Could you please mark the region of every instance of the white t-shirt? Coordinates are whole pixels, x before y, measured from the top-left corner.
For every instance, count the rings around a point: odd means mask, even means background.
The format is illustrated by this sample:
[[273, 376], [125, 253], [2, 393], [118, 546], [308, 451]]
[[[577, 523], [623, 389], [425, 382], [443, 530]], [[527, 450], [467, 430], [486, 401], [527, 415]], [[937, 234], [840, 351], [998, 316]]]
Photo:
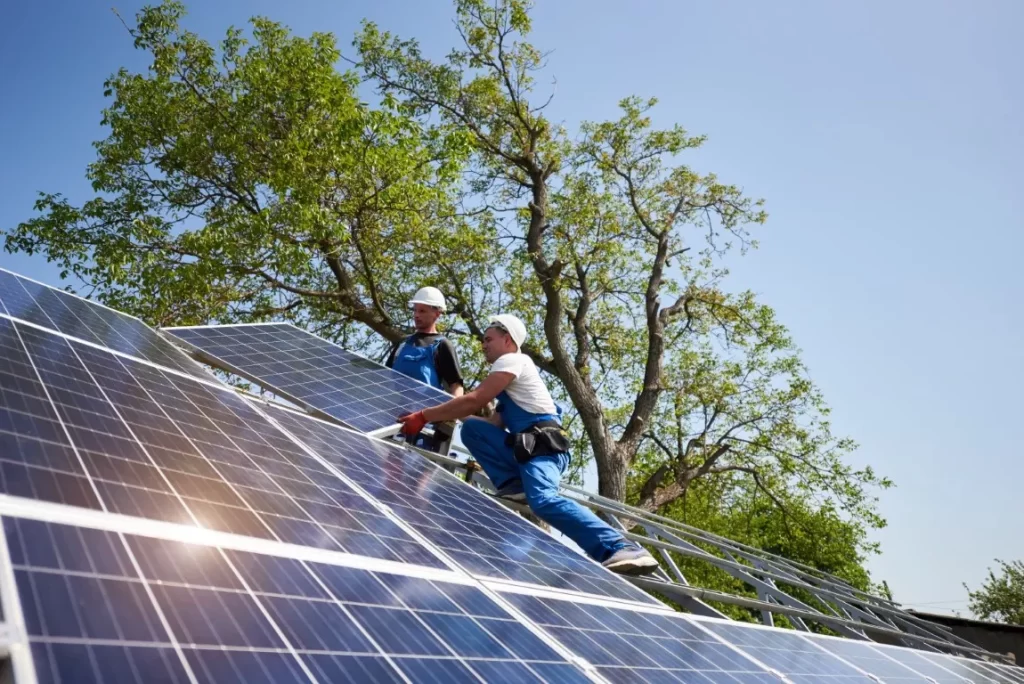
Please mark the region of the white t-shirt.
[[516, 376], [507, 386], [505, 391], [509, 398], [525, 411], [540, 414], [556, 414], [556, 406], [548, 390], [542, 380], [534, 363], [527, 355], [517, 352], [505, 354], [495, 361], [491, 368], [491, 373], [498, 372], [505, 372]]

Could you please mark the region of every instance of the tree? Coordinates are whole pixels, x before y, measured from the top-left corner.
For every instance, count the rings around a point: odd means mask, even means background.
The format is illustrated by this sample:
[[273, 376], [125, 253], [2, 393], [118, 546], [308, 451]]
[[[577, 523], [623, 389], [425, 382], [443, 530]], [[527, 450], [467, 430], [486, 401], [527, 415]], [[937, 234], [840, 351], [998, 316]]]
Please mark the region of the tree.
[[1024, 625], [1024, 561], [1017, 560], [1009, 563], [996, 559], [1000, 567], [998, 575], [989, 569], [987, 578], [978, 590], [972, 591], [964, 584], [969, 596], [969, 607], [974, 615], [983, 620], [992, 620], [1017, 625]]
[[[855, 527], [884, 525], [874, 509], [874, 489], [890, 482], [845, 462], [854, 442], [832, 435], [824, 399], [808, 377], [795, 344], [772, 310], [748, 292], [728, 293], [726, 256], [757, 245], [748, 231], [766, 221], [761, 201], [679, 160], [705, 141], [677, 126], [658, 130], [650, 119], [654, 99], [625, 98], [617, 120], [583, 123], [574, 135], [545, 118], [547, 100], [534, 101], [534, 76], [543, 66], [543, 53], [527, 42], [531, 20], [525, 0], [456, 0], [456, 23], [464, 43], [440, 63], [424, 58], [415, 41], [397, 39], [367, 22], [357, 36], [350, 70], [337, 71], [339, 52], [328, 34], [299, 39], [268, 19], [253, 19], [251, 40], [233, 28], [217, 49], [179, 26], [184, 9], [174, 0], [141, 12], [132, 31], [136, 45], [154, 58], [146, 74], [121, 71], [107, 82], [109, 136], [97, 144], [98, 160], [87, 169], [98, 196], [78, 208], [56, 193], [40, 195], [38, 215], [7, 232], [6, 249], [42, 253], [91, 285], [99, 299], [160, 325], [286, 318], [348, 346], [380, 353], [379, 338], [392, 344], [406, 334], [404, 309], [411, 291], [430, 282], [448, 294], [456, 319], [450, 331], [470, 355], [490, 313], [507, 310], [521, 316], [532, 332], [525, 350], [548, 376], [560, 398], [570, 405], [574, 435], [596, 462], [601, 494], [652, 510], [670, 507], [698, 482], [708, 479], [761, 491], [772, 505], [834, 506]], [[360, 80], [380, 97], [375, 107], [358, 100]]]

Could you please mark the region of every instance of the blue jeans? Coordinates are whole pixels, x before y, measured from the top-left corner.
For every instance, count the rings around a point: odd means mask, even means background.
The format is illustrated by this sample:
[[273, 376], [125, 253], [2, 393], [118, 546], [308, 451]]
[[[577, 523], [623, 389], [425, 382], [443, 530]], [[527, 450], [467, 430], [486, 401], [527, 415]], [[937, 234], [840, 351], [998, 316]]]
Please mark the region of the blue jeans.
[[461, 435], [462, 442], [485, 471], [497, 489], [521, 479], [528, 504], [536, 515], [576, 543], [585, 553], [598, 562], [602, 562], [616, 551], [628, 546], [621, 534], [599, 518], [589, 509], [559, 494], [559, 482], [569, 463], [569, 455], [565, 453], [536, 457], [521, 466], [515, 459], [512, 447], [504, 445], [507, 431], [481, 419], [468, 417], [463, 423]]

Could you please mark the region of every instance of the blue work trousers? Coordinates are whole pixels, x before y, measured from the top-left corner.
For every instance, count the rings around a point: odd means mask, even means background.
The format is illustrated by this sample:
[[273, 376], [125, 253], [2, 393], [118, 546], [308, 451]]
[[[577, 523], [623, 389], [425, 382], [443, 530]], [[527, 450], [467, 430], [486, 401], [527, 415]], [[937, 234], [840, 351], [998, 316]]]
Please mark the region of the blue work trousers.
[[621, 535], [587, 508], [559, 494], [560, 480], [569, 463], [569, 455], [565, 453], [535, 457], [524, 464], [519, 464], [514, 457], [513, 448], [505, 444], [507, 431], [481, 419], [469, 418], [463, 423], [460, 439], [481, 466], [497, 489], [521, 480], [528, 504], [537, 516], [568, 537], [593, 559], [601, 563], [616, 551], [629, 545]]

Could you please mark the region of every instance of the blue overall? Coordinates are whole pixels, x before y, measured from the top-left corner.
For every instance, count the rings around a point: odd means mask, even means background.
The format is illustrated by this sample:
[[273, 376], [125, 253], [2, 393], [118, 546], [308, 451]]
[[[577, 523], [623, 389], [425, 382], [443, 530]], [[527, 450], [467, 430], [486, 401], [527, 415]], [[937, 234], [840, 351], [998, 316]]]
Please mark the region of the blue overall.
[[419, 347], [413, 344], [413, 338], [411, 337], [405, 340], [396, 352], [392, 366], [394, 370], [439, 389], [443, 389], [442, 383], [435, 364], [435, 354], [441, 342], [440, 338], [429, 346]]
[[517, 463], [511, 446], [506, 446], [505, 439], [508, 434], [521, 432], [539, 422], [547, 420], [560, 421], [559, 415], [529, 413], [519, 406], [503, 391], [498, 396], [499, 410], [508, 432], [483, 419], [469, 418], [464, 421], [461, 432], [462, 442], [485, 471], [495, 486], [500, 489], [521, 480], [529, 506], [535, 514], [575, 542], [585, 553], [598, 562], [602, 562], [615, 552], [629, 545], [620, 534], [585, 507], [559, 494], [559, 483], [570, 461], [569, 453], [538, 456], [523, 464]]
[[[435, 364], [435, 354], [441, 342], [440, 337], [431, 345], [420, 347], [413, 344], [413, 337], [408, 337], [397, 350], [392, 366], [393, 370], [423, 382], [438, 389], [444, 389]], [[421, 435], [415, 439], [415, 445], [430, 449], [427, 439]]]

